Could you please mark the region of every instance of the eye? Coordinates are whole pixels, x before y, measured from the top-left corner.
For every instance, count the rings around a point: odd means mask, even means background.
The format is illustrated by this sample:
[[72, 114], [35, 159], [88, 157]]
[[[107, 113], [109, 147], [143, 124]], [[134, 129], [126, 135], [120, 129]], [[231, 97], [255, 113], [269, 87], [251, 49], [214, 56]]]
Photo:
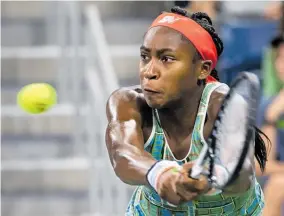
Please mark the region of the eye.
[[149, 56], [144, 53], [141, 53], [140, 55], [140, 59], [143, 61], [145, 61], [149, 60]]
[[164, 62], [168, 62], [168, 63], [172, 62], [176, 60], [174, 57], [168, 56], [165, 56], [161, 57], [161, 60]]

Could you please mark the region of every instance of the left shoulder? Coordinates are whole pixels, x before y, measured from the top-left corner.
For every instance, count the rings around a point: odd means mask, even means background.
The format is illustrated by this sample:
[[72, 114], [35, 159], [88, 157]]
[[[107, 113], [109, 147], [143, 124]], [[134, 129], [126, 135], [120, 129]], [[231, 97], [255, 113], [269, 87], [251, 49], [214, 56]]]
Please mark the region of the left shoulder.
[[208, 115], [209, 119], [215, 120], [215, 118], [216, 118], [223, 101], [225, 97], [229, 90], [229, 88], [227, 84], [221, 83], [221, 85], [216, 88], [211, 94], [208, 106]]

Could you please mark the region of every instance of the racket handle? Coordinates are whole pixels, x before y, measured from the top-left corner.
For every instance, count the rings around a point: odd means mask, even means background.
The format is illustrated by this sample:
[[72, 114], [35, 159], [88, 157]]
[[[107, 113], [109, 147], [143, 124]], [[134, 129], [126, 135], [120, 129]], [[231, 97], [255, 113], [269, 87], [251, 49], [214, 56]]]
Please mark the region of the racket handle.
[[194, 179], [198, 179], [202, 173], [203, 169], [201, 168], [203, 167], [195, 166], [193, 170], [192, 168], [189, 172], [189, 177]]

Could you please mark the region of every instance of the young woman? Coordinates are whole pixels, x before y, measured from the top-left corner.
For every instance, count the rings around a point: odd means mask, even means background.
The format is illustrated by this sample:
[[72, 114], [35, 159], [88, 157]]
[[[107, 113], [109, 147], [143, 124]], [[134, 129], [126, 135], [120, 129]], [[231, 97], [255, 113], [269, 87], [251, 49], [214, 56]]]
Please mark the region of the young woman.
[[[209, 188], [207, 179], [203, 177], [198, 180], [188, 178], [188, 172], [199, 154], [203, 144], [201, 137], [208, 138], [224, 96], [228, 90], [228, 86], [219, 82], [215, 68], [218, 58], [223, 50], [223, 44], [212, 25], [211, 19], [205, 13], [195, 13], [190, 16], [183, 10], [179, 8], [174, 8], [171, 13], [164, 13], [156, 18], [146, 33], [140, 51], [141, 55], [140, 68], [140, 86], [119, 89], [110, 96], [107, 106], [108, 127], [106, 133], [106, 142], [111, 162], [117, 176], [125, 183], [138, 186], [129, 204], [126, 214], [130, 216], [137, 215], [224, 215], [260, 215], [264, 204], [262, 191], [254, 176], [254, 152], [252, 151], [238, 179], [234, 184], [223, 191], [215, 191]], [[266, 156], [265, 144], [256, 130], [255, 154], [263, 170], [265, 166]]]

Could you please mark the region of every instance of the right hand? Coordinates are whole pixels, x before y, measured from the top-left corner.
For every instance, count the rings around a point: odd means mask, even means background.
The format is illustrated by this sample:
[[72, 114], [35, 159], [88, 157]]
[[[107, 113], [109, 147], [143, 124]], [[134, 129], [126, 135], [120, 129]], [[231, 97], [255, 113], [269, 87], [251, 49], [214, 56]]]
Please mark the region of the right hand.
[[205, 178], [195, 179], [189, 178], [188, 173], [189, 169], [193, 165], [190, 163], [186, 163], [188, 164], [183, 165], [180, 169], [174, 168], [169, 169], [163, 172], [160, 176], [157, 185], [157, 191], [161, 198], [167, 201], [172, 204], [177, 205], [189, 201], [193, 200], [199, 195], [209, 190], [208, 185], [206, 182]]

